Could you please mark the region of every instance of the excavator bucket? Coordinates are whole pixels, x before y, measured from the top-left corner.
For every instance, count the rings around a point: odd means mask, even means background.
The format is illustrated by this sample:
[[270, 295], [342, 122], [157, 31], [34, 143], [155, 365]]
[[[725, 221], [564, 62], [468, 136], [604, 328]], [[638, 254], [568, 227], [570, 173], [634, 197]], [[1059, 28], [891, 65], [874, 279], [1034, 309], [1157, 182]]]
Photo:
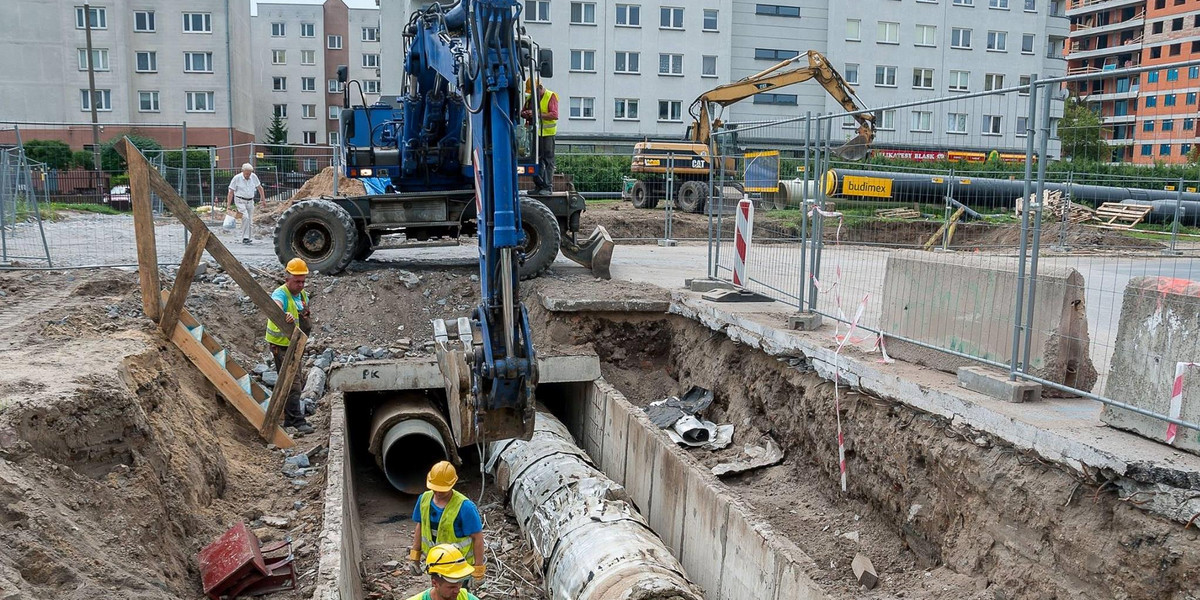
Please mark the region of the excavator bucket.
[[595, 276], [606, 280], [611, 278], [610, 265], [614, 244], [610, 235], [603, 226], [598, 225], [588, 238], [579, 243], [563, 238], [560, 244], [560, 250], [565, 257], [591, 270]]
[[870, 139], [865, 135], [860, 133], [843, 145], [832, 150], [833, 154], [843, 159], [853, 161], [858, 161], [864, 159], [869, 151]]

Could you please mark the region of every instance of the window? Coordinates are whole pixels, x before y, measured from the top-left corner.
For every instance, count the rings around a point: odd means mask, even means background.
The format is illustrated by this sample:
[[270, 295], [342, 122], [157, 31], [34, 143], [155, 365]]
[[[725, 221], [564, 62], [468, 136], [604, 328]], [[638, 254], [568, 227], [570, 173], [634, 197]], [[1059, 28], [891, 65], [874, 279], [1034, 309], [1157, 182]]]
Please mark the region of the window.
[[1002, 89], [1004, 86], [1004, 74], [994, 74], [990, 73], [985, 75], [984, 91], [990, 91]]
[[1191, 144], [1183, 143], [1180, 147], [1180, 154], [1185, 156], [1189, 154], [1191, 149]]
[[311, 38], [315, 37], [315, 23], [310, 23], [302, 22], [300, 25], [300, 38]]
[[1007, 10], [1009, 7], [1009, 0], [989, 0], [989, 8], [998, 9], [1002, 9]]
[[1200, 66], [1190, 66], [1188, 72], [1188, 79], [1195, 79], [1200, 78]]
[[756, 4], [755, 13], [759, 15], [776, 16], [785, 17], [800, 18], [800, 11], [799, 7], [793, 6], [788, 6], [765, 4]]
[[338, 35], [327, 35], [327, 48], [329, 49], [338, 50], [342, 49], [342, 36]]
[[775, 62], [792, 58], [799, 55], [799, 51], [789, 50], [773, 49], [755, 48], [755, 59], [760, 60], [769, 60]]
[[1152, 24], [1152, 34], [1159, 34], [1163, 33], [1164, 29], [1164, 22], [1156, 22]]
[[340, 115], [340, 107], [336, 105], [328, 107], [328, 120], [338, 120]]
[[847, 115], [843, 117], [842, 124], [842, 129], [855, 129], [859, 126], [856, 120], [852, 115]]
[[846, 35], [845, 39], [848, 41], [861, 41], [861, 20], [857, 19], [847, 19], [846, 24]]
[[669, 29], [683, 29], [683, 19], [684, 9], [676, 7], [662, 7], [660, 10], [660, 28]]
[[912, 87], [916, 89], [933, 89], [933, 69], [925, 68], [914, 68], [913, 75]]
[[364, 86], [364, 94], [380, 94], [381, 84], [380, 80], [372, 79], [367, 80], [363, 80], [362, 82]]
[[847, 63], [843, 70], [843, 76], [846, 82], [850, 84], [857, 85], [859, 84], [859, 64]]
[[550, 23], [550, 4], [549, 0], [525, 0], [524, 5], [524, 15], [527, 22], [535, 22]]
[[1006, 51], [1006, 46], [1007, 32], [989, 31], [987, 38], [987, 50], [992, 51]]
[[316, 119], [316, 104], [302, 104], [302, 118], [307, 119]]
[[306, 92], [315, 92], [315, 77], [301, 77], [301, 91]]
[[952, 0], [952, 4], [958, 6], [974, 6], [974, 0]]
[[316, 64], [315, 57], [315, 50], [301, 50], [301, 57], [300, 61], [301, 65], [307, 65], [311, 66]]
[[917, 132], [932, 132], [931, 122], [932, 118], [932, 111], [912, 111], [911, 118], [910, 131]]
[[1171, 68], [1173, 69], [1167, 69], [1166, 74], [1166, 81], [1178, 81], [1179, 75], [1178, 69]]
[[157, 56], [155, 51], [139, 51], [135, 53], [135, 71], [146, 73], [157, 72]]
[[1169, 50], [1169, 56], [1176, 56], [1181, 54], [1182, 44], [1176, 44], [1170, 45]]
[[1033, 54], [1034, 50], [1035, 34], [1023, 34], [1022, 39], [1021, 52], [1024, 54]]
[[1197, 92], [1187, 92], [1185, 99], [1185, 105], [1195, 105], [1197, 101]]
[[640, 27], [640, 5], [624, 4], [616, 4], [616, 13], [615, 24], [618, 26], [631, 27]]
[[1172, 20], [1171, 27], [1171, 31], [1178, 31], [1183, 29], [1184, 21], [1183, 17], [1179, 17]]
[[881, 65], [876, 67], [875, 84], [876, 86], [887, 87], [896, 87], [896, 75], [897, 67], [893, 66], [885, 66]]
[[626, 98], [618, 98], [614, 100], [614, 120], [638, 120], [638, 114], [639, 100]]
[[880, 113], [880, 118], [876, 128], [882, 130], [891, 131], [895, 130], [895, 118], [896, 110], [885, 110]]
[[285, 37], [286, 28], [285, 30], [285, 23], [281, 22], [271, 22], [271, 36], [279, 38]]
[[877, 43], [894, 44], [899, 43], [899, 23], [895, 22], [885, 22], [881, 21], [877, 23]]
[[682, 111], [682, 105], [681, 101], [673, 100], [660, 100], [658, 104], [659, 111], [658, 120], [665, 122], [677, 122], [681, 121]]
[[1147, 108], [1156, 107], [1157, 105], [1157, 96], [1147, 96], [1145, 99], [1145, 105]]
[[595, 72], [594, 62], [595, 51], [591, 50], [570, 50], [570, 71], [575, 72]]
[[[92, 68], [96, 71], [109, 71], [109, 56], [108, 49], [93, 48], [92, 53]], [[88, 70], [87, 48], [79, 48], [78, 52], [79, 70], [84, 71]]]
[[213, 72], [212, 63], [212, 52], [185, 52], [185, 56], [184, 71], [195, 73], [209, 73]]
[[[111, 90], [107, 89], [96, 89], [94, 96], [96, 103], [96, 111], [111, 111]], [[88, 90], [80, 90], [81, 96], [81, 109], [84, 111], [90, 111], [92, 107], [89, 101], [91, 97]]]
[[930, 25], [922, 25], [918, 24], [916, 27], [916, 37], [915, 46], [923, 46], [932, 47], [936, 46], [936, 26]]
[[361, 30], [361, 40], [365, 42], [375, 42], [379, 41], [379, 35], [380, 27], [363, 27]]
[[620, 51], [615, 53], [614, 72], [619, 73], [630, 73], [635, 74], [640, 72], [640, 53], [636, 52]]
[[968, 115], [965, 113], [947, 113], [947, 133], [959, 134], [963, 134], [967, 133], [968, 121]]
[[1171, 150], [1172, 148], [1170, 144], [1160, 144], [1160, 156], [1167, 156], [1171, 155]]
[[1036, 4], [1036, 0], [1024, 0], [1024, 12], [1037, 12]]
[[1159, 80], [1159, 71], [1151, 71], [1147, 73], [1147, 81], [1150, 83], [1157, 83]]
[[341, 93], [343, 90], [343, 84], [339, 83], [336, 79], [327, 79], [327, 89], [329, 94]]
[[1176, 105], [1176, 94], [1164, 94], [1164, 106], [1169, 107]]
[[[1018, 81], [1018, 86], [1031, 86], [1031, 76], [1027, 75], [1020, 75]], [[1024, 89], [1020, 91], [1017, 94], [1025, 96], [1029, 95], [1028, 89]]]
[[[153, 32], [156, 30], [155, 21], [155, 15], [154, 11], [135, 11], [134, 16], [134, 32]], [[157, 106], [157, 99], [154, 104]], [[153, 110], [157, 111], [157, 107]]]
[[703, 9], [703, 31], [717, 31], [718, 23], [718, 10], [712, 9]]
[[379, 54], [375, 53], [362, 53], [361, 63], [363, 68], [379, 68]]
[[569, 118], [574, 119], [594, 119], [594, 103], [595, 99], [591, 97], [571, 97], [570, 100]]
[[1027, 137], [1028, 133], [1028, 118], [1023, 116], [1018, 116], [1016, 122], [1016, 127], [1014, 133], [1015, 137]]
[[659, 75], [682, 75], [682, 66], [683, 54], [659, 54], [660, 61], [659, 70]]
[[1173, 119], [1164, 119], [1162, 122], [1161, 131], [1173, 131]]
[[1143, 144], [1141, 147], [1141, 156], [1152, 156], [1152, 145], [1148, 144]]
[[273, 112], [274, 116], [280, 119], [287, 119], [287, 104], [273, 104]]
[[950, 91], [969, 91], [969, 71], [951, 70], [950, 74], [948, 87]]
[[1154, 47], [1150, 48], [1150, 58], [1155, 59], [1161, 58], [1162, 54], [1162, 47], [1160, 46], [1158, 47]]
[[1183, 121], [1183, 130], [1189, 131], [1194, 129], [1194, 118], [1185, 118]]
[[75, 6], [76, 24], [76, 29], [86, 29], [89, 25], [93, 29], [107, 29], [106, 10], [104, 7], [90, 7], [87, 22], [85, 22], [84, 12], [85, 10], [83, 6]]
[[952, 48], [965, 49], [971, 49], [971, 29], [957, 28], [952, 28], [951, 45]]
[[316, 144], [316, 131], [303, 131], [302, 134], [302, 143], [311, 145]]
[[211, 33], [211, 13], [183, 13], [183, 31], [193, 33]]
[[210, 91], [190, 91], [186, 93], [186, 112], [214, 112], [214, 92]]
[[717, 77], [717, 56], [708, 55], [702, 57], [702, 71], [701, 73], [702, 77]]
[[983, 121], [982, 134], [985, 135], [999, 135], [1002, 133], [1001, 126], [1002, 117], [998, 115], [984, 115]]
[[286, 91], [286, 77], [277, 76], [272, 78], [272, 85], [273, 91]]
[[[339, 136], [337, 131], [328, 132], [328, 145], [333, 146], [339, 145]], [[311, 171], [316, 170], [316, 165], [314, 164], [310, 170]]]
[[570, 5], [570, 24], [585, 24], [592, 25], [596, 24], [595, 15], [596, 4], [593, 2], [572, 2]]
[[138, 91], [139, 103], [139, 112], [159, 112], [160, 108], [159, 101], [159, 91]]
[[753, 104], [764, 104], [777, 105], [794, 106], [798, 104], [798, 95], [786, 94], [764, 93], [753, 96]]
[[272, 64], [277, 65], [282, 65], [286, 64], [286, 50], [281, 50], [276, 49], [271, 51], [272, 55]]

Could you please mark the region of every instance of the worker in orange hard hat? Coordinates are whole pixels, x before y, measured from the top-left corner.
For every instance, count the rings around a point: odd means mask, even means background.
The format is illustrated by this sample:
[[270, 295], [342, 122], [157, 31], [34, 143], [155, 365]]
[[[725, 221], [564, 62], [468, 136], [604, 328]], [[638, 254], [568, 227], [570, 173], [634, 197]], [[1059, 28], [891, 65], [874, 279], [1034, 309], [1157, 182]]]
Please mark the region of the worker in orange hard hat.
[[[286, 265], [286, 278], [285, 283], [276, 288], [271, 296], [274, 301], [285, 313], [285, 318], [288, 323], [296, 323], [306, 335], [311, 331], [311, 311], [309, 294], [304, 288], [306, 278], [309, 272], [306, 262], [299, 258], [292, 258]], [[306, 419], [301, 406], [300, 399], [302, 388], [302, 378], [295, 376], [290, 390], [274, 390], [272, 394], [287, 393], [284, 417], [284, 427], [294, 427], [299, 433], [306, 434], [315, 431]], [[289, 336], [283, 333], [273, 321], [267, 320], [265, 339], [272, 355], [276, 373], [279, 373], [290, 342]]]
[[481, 580], [486, 572], [484, 557], [485, 549], [482, 531], [482, 521], [475, 503], [453, 489], [458, 479], [454, 466], [445, 460], [434, 464], [427, 476], [428, 491], [420, 495], [411, 518], [416, 524], [409, 556], [414, 566], [418, 565], [423, 554], [428, 560], [437, 544], [449, 544], [461, 552], [465, 560], [473, 569], [471, 573], [476, 580]]
[[463, 583], [475, 570], [456, 546], [449, 544], [441, 544], [430, 549], [425, 560], [425, 567], [431, 578], [432, 587], [412, 597], [407, 600], [478, 600], [475, 596], [463, 588]]

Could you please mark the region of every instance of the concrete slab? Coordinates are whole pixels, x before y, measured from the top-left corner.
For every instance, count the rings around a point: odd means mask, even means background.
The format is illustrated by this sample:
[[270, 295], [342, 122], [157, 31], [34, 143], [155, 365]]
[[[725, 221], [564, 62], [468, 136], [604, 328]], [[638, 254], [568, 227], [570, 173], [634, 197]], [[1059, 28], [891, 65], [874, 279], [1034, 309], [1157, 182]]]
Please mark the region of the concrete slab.
[[[882, 296], [881, 330], [889, 334], [1006, 365], [1011, 359], [1017, 279], [1017, 260], [1005, 257], [944, 253], [936, 255], [920, 251], [897, 251], [888, 256]], [[1073, 268], [1046, 264], [1038, 272], [1033, 326], [1030, 373], [1043, 379], [1089, 391], [1098, 377], [1088, 353], [1089, 339], [1083, 276]], [[887, 343], [890, 356], [952, 373], [974, 361], [889, 337]]]
[[711, 594], [720, 589], [724, 556], [729, 503], [727, 498], [718, 493], [710, 481], [702, 477], [687, 477], [685, 487], [685, 509], [682, 517], [682, 540], [679, 549], [680, 559], [692, 580]]
[[[402, 390], [439, 389], [444, 388], [444, 381], [435, 359], [431, 357], [388, 360], [368, 360], [336, 365], [331, 370], [328, 380], [330, 389], [346, 392], [360, 392]], [[599, 358], [593, 354], [538, 356], [540, 383], [560, 383], [593, 381], [600, 376]]]
[[717, 289], [733, 289], [733, 285], [726, 281], [716, 279], [702, 278], [686, 279], [683, 286], [694, 292], [706, 292]]
[[[1118, 401], [1159, 414], [1168, 415], [1178, 363], [1200, 361], [1196, 340], [1200, 337], [1200, 282], [1162, 277], [1144, 277], [1130, 280], [1125, 289], [1110, 377], [1107, 381], [1105, 395]], [[1167, 422], [1127, 410], [1106, 406], [1100, 419], [1112, 426], [1137, 433], [1153, 440], [1166, 443]], [[1200, 368], [1184, 366], [1180, 419], [1200, 424]], [[1177, 426], [1174, 446], [1200, 455], [1200, 432]]]
[[751, 520], [748, 509], [735, 503], [731, 503], [727, 523], [725, 556], [722, 565], [722, 579], [719, 594], [720, 598], [773, 598], [776, 590], [777, 570], [775, 551]]
[[542, 304], [545, 309], [554, 312], [633, 312], [666, 313], [671, 303], [668, 298], [652, 298], [638, 297], [618, 299], [571, 298], [547, 296], [542, 296]]
[[603, 434], [603, 453], [599, 462], [600, 467], [608, 476], [622, 485], [626, 485], [626, 467], [628, 463], [628, 447], [629, 415], [627, 410], [623, 410], [610, 400], [607, 404]]
[[1008, 373], [993, 368], [978, 366], [965, 366], [959, 368], [957, 374], [959, 385], [964, 388], [1000, 400], [1013, 403], [1019, 403], [1036, 401], [1040, 399], [1042, 385], [1022, 380], [1009, 380]]
[[[661, 442], [654, 445], [653, 456], [653, 488], [649, 508], [648, 521], [666, 545], [678, 556], [682, 543], [683, 514], [685, 510], [686, 492], [686, 469], [680, 457], [675, 454], [669, 445]], [[642, 430], [651, 430], [653, 426], [644, 416], [636, 420]]]
[[805, 312], [798, 312], [789, 316], [787, 325], [789, 329], [803, 331], [813, 331], [819, 329], [822, 323], [822, 317], [819, 313]]
[[610, 411], [627, 414], [628, 428], [626, 467], [623, 484], [641, 513], [649, 519], [653, 518], [652, 504], [656, 477], [654, 470], [656, 447], [662, 443], [652, 438], [654, 433], [640, 424], [630, 413], [639, 409], [620, 403], [615, 403], [610, 406]]

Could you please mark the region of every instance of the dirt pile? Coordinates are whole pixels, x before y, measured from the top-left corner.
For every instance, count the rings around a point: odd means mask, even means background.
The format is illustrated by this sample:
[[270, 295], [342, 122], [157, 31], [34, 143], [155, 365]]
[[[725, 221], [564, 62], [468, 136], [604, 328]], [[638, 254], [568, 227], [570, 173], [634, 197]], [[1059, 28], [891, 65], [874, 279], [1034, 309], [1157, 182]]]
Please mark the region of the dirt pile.
[[[296, 192], [291, 199], [280, 202], [270, 202], [260, 206], [254, 220], [256, 224], [263, 225], [273, 224], [283, 212], [295, 202], [303, 199], [316, 198], [333, 195], [334, 167], [326, 167], [317, 174], [304, 183]], [[351, 179], [339, 174], [338, 179], [338, 195], [343, 196], [365, 195], [366, 191], [362, 183], [356, 179]]]

